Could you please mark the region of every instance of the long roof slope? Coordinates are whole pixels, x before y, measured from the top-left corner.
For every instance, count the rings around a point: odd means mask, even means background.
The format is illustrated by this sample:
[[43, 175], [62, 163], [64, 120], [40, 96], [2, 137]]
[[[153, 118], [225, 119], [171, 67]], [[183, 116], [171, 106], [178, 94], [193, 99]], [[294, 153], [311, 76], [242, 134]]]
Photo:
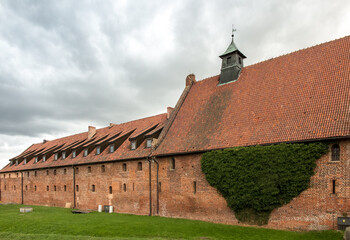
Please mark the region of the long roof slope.
[[156, 155], [163, 155], [225, 148], [229, 147], [320, 139], [350, 136], [349, 104], [350, 82], [350, 35], [343, 38], [298, 51], [243, 68], [239, 79], [235, 82], [218, 86], [219, 75], [194, 83], [164, 139], [155, 152]]

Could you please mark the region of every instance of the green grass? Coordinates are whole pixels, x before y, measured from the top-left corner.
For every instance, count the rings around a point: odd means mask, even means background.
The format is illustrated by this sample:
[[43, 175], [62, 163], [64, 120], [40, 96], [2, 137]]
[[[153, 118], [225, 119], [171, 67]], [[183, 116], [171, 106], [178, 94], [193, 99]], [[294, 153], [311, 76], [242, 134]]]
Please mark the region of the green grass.
[[273, 230], [261, 228], [235, 226], [196, 221], [158, 217], [139, 216], [124, 214], [111, 214], [94, 212], [87, 214], [72, 214], [70, 209], [50, 207], [32, 206], [35, 210], [31, 213], [22, 214], [18, 212], [21, 205], [0, 205], [0, 239], [15, 239], [27, 240], [32, 239], [65, 240], [71, 239], [76, 240], [89, 239], [93, 240], [112, 239], [180, 239], [228, 239], [251, 240], [265, 240], [269, 239], [276, 240], [287, 240], [291, 239], [312, 240], [316, 239], [323, 240], [342, 239], [342, 232], [331, 231], [294, 232]]

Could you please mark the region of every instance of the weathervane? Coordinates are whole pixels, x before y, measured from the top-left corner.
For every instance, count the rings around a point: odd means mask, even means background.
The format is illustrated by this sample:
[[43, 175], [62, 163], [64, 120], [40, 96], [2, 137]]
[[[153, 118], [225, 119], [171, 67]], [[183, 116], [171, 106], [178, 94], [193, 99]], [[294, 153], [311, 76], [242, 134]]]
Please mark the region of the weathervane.
[[234, 25], [232, 23], [232, 40], [234, 36], [234, 32], [237, 30], [235, 28], [234, 30]]

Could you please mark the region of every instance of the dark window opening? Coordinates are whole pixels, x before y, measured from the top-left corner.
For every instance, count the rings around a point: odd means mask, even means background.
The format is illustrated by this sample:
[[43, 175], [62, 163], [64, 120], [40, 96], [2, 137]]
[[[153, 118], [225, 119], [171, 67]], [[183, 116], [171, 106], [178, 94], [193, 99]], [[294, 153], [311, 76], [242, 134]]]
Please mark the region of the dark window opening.
[[239, 58], [238, 56], [239, 64], [242, 64], [242, 60], [240, 56]]
[[35, 171], [34, 174], [35, 178], [37, 175], [37, 171]]
[[13, 189], [16, 190], [16, 186], [14, 184]]
[[101, 172], [105, 172], [105, 165], [102, 165], [101, 168]]
[[56, 170], [55, 171], [54, 169], [53, 174], [56, 175]]
[[28, 173], [27, 171], [27, 177], [31, 176], [30, 175], [29, 171]]
[[54, 185], [54, 191], [56, 191], [56, 185]]
[[332, 161], [339, 161], [340, 159], [340, 148], [339, 144], [333, 144], [331, 150], [332, 157]]
[[126, 191], [126, 184], [123, 184], [123, 189], [125, 193]]
[[227, 64], [228, 64], [232, 63], [232, 59], [233, 58], [229, 57], [227, 59]]
[[66, 175], [67, 174], [67, 170], [65, 168], [64, 170], [64, 175]]
[[127, 171], [127, 167], [126, 163], [123, 163], [122, 169], [124, 170], [122, 171]]
[[91, 167], [89, 165], [88, 169], [88, 173], [91, 173]]
[[36, 192], [37, 190], [37, 186], [35, 184], [34, 189]]
[[76, 192], [79, 192], [79, 185], [76, 185]]
[[170, 167], [171, 170], [174, 170], [175, 168], [175, 158], [173, 158], [175, 157], [171, 158]]
[[49, 170], [48, 171], [47, 169], [46, 174], [49, 175]]
[[27, 184], [25, 187], [26, 192], [28, 189]]
[[20, 176], [19, 175], [19, 173], [16, 173], [16, 177]]
[[4, 185], [4, 189], [6, 192], [6, 185]]
[[161, 192], [161, 182], [159, 182], [158, 185], [158, 192]]
[[47, 191], [49, 191], [49, 186], [47, 184]]
[[95, 192], [95, 185], [92, 185], [92, 192]]
[[76, 168], [75, 171], [77, 175], [79, 172], [79, 168]]
[[64, 192], [65, 190], [65, 193], [67, 188], [65, 184], [64, 186]]
[[142, 169], [142, 162], [138, 162], [138, 170], [141, 171]]
[[336, 192], [336, 180], [332, 180], [332, 194], [335, 194]]
[[197, 191], [197, 184], [195, 180], [193, 183], [193, 189], [195, 195]]
[[113, 190], [112, 191], [112, 186], [109, 186], [109, 194], [112, 194]]

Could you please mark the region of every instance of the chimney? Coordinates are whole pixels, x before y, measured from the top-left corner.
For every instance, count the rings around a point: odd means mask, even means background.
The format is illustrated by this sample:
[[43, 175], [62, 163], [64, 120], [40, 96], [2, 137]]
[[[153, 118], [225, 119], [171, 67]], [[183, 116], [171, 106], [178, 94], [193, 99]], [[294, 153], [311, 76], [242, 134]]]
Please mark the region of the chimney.
[[195, 75], [193, 74], [189, 74], [186, 78], [186, 87], [190, 85], [191, 85], [196, 82], [195, 77]]
[[172, 111], [173, 113], [174, 108], [170, 107], [167, 107], [167, 119], [169, 119], [171, 115]]
[[96, 127], [92, 126], [88, 126], [88, 139], [91, 139], [96, 133]]

